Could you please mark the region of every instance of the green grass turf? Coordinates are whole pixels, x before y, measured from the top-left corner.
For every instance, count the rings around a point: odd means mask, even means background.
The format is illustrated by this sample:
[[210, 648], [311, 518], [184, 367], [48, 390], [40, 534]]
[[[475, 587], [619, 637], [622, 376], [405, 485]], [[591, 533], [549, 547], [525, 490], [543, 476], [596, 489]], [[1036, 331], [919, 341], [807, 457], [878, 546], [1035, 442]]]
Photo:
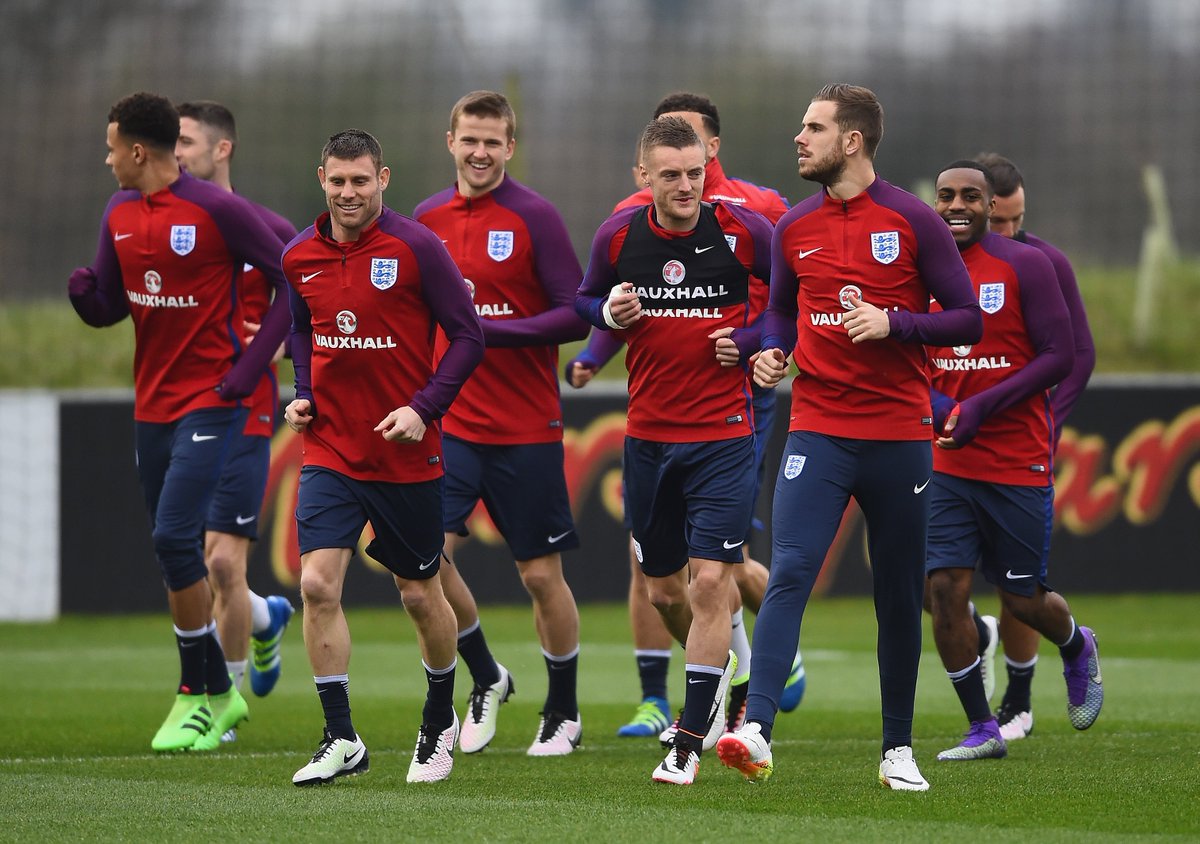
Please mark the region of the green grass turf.
[[[1046, 644], [1034, 685], [1035, 733], [1012, 746], [1007, 760], [938, 764], [935, 753], [956, 743], [966, 724], [926, 633], [915, 728], [917, 758], [933, 789], [924, 794], [888, 792], [876, 781], [879, 722], [874, 620], [868, 600], [842, 599], [813, 602], [805, 622], [804, 647], [810, 687], [801, 708], [776, 722], [774, 779], [754, 787], [706, 753], [697, 784], [688, 789], [654, 784], [649, 775], [662, 756], [656, 741], [614, 737], [637, 701], [637, 684], [623, 607], [597, 604], [582, 608], [581, 700], [585, 745], [570, 758], [526, 758], [545, 689], [545, 673], [527, 608], [483, 608], [488, 641], [516, 678], [517, 693], [502, 710], [498, 735], [489, 749], [475, 756], [458, 755], [451, 780], [423, 787], [404, 783], [425, 690], [411, 626], [400, 609], [350, 612], [354, 646], [350, 688], [355, 722], [371, 752], [371, 772], [321, 788], [296, 789], [289, 778], [318, 744], [322, 722], [297, 622], [286, 635], [284, 676], [270, 698], [251, 698], [251, 717], [234, 744], [211, 754], [154, 755], [148, 742], [170, 704], [178, 665], [166, 617], [70, 617], [49, 625], [0, 625], [0, 706], [6, 737], [0, 757], [0, 841], [166, 840], [675, 841], [997, 841], [1196, 840], [1200, 835], [1200, 635], [1194, 595], [1074, 598], [1075, 615], [1098, 631], [1106, 691], [1105, 710], [1092, 730], [1079, 734], [1067, 724], [1059, 658]], [[682, 656], [673, 659], [672, 689], [681, 703]], [[460, 712], [468, 680], [459, 673]]]

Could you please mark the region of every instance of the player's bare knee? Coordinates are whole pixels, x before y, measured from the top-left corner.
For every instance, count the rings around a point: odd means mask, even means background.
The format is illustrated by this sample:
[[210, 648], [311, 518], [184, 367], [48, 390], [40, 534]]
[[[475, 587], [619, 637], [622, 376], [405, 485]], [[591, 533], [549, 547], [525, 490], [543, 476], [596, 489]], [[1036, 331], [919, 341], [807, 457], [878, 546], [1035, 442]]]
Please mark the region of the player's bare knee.
[[302, 570], [300, 581], [300, 591], [305, 607], [318, 610], [335, 606], [340, 603], [341, 597], [340, 592], [335, 581], [317, 569], [306, 568]]

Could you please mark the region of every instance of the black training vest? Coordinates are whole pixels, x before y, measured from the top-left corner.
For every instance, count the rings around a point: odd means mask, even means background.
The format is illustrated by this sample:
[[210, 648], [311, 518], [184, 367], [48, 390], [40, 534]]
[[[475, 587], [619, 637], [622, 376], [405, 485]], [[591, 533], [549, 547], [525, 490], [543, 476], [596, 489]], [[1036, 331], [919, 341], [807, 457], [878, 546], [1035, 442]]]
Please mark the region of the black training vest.
[[713, 204], [703, 202], [695, 230], [683, 237], [663, 238], [654, 233], [647, 218], [652, 205], [642, 208], [632, 217], [615, 265], [619, 280], [633, 283], [643, 309], [705, 308], [744, 303], [748, 300], [749, 270], [736, 258], [731, 241], [735, 236], [725, 234], [718, 222]]

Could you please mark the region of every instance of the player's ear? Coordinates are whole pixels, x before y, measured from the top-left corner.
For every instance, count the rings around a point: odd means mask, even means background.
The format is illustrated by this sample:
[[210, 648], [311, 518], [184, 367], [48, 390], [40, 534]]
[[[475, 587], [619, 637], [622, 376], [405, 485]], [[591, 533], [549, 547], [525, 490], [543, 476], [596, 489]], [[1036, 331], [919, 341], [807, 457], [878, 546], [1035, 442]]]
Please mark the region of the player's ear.
[[326, 182], [326, 177], [323, 165], [319, 165], [317, 171], [317, 175], [319, 183], [324, 190]]
[[379, 173], [380, 191], [385, 190], [390, 181], [390, 168], [383, 166]]

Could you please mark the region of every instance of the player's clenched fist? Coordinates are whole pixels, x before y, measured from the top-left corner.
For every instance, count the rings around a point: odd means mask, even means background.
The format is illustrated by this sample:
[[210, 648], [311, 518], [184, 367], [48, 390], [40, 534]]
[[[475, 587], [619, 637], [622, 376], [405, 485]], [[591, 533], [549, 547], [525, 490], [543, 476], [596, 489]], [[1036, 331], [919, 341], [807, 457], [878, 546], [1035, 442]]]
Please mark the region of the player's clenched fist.
[[783, 378], [787, 369], [787, 360], [782, 350], [775, 348], [763, 350], [752, 358], [754, 378], [755, 383], [764, 388], [774, 388]]
[[313, 418], [311, 401], [307, 399], [294, 399], [285, 409], [285, 422], [293, 431], [302, 432], [311, 422]]

